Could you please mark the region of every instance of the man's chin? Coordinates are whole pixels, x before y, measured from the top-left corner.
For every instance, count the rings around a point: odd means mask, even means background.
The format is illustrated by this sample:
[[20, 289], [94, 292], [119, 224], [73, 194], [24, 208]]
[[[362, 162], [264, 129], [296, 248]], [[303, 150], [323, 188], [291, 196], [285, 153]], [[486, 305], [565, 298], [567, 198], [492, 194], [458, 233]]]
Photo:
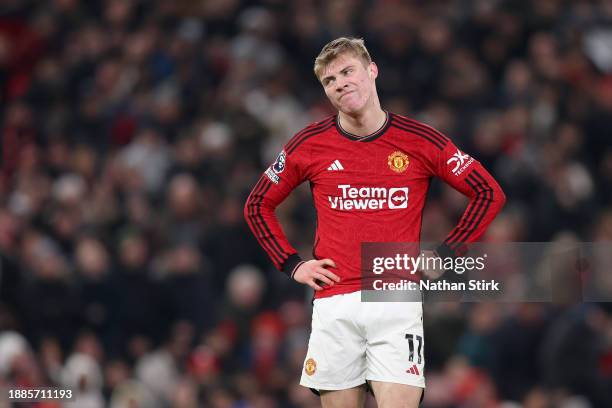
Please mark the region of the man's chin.
[[347, 105], [342, 104], [336, 108], [342, 113], [353, 116], [363, 112], [365, 106]]

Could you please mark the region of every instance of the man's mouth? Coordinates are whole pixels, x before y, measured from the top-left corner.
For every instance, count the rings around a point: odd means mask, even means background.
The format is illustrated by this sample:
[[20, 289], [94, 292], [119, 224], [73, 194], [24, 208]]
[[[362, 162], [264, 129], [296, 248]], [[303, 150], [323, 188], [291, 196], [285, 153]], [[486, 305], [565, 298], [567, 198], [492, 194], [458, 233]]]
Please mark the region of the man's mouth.
[[339, 100], [343, 99], [346, 96], [354, 92], [355, 91], [350, 91], [346, 92], [339, 97]]

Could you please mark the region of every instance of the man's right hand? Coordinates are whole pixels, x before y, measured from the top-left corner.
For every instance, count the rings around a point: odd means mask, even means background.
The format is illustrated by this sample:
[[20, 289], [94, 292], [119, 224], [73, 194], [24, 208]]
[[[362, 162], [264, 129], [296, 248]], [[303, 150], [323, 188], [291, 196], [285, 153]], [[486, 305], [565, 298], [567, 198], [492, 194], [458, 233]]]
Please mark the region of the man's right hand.
[[307, 285], [318, 291], [323, 289], [322, 284], [329, 286], [333, 286], [336, 282], [340, 282], [340, 278], [324, 266], [336, 267], [335, 262], [330, 259], [317, 260], [313, 259], [305, 262], [300, 265], [299, 266], [293, 275], [293, 279], [296, 281]]

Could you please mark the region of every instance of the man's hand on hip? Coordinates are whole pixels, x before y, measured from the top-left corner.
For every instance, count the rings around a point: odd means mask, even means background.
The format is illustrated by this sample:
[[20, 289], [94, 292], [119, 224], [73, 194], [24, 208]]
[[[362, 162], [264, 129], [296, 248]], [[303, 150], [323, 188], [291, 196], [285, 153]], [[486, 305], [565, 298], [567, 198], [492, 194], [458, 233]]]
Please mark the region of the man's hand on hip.
[[439, 256], [432, 250], [422, 250], [421, 255], [425, 261], [425, 266], [420, 269], [424, 277], [431, 280], [435, 280], [440, 278], [444, 273], [444, 269], [436, 268], [436, 263], [440, 262], [434, 262]]
[[293, 279], [296, 281], [307, 285], [318, 291], [323, 289], [322, 285], [333, 286], [335, 283], [340, 281], [340, 278], [328, 269], [325, 267], [336, 267], [334, 261], [330, 259], [317, 260], [313, 259], [305, 262], [298, 266], [293, 275]]

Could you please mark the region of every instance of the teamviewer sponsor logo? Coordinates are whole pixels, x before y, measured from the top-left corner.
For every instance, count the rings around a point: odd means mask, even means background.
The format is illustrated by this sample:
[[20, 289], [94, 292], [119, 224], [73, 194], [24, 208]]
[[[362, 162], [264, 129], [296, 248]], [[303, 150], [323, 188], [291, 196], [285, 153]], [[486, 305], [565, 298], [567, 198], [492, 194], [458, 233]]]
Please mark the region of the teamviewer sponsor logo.
[[341, 211], [364, 210], [401, 209], [407, 208], [408, 204], [408, 197], [409, 187], [394, 188], [376, 187], [354, 187], [348, 184], [338, 185], [340, 192], [340, 196], [328, 196], [329, 201], [332, 209]]
[[398, 209], [407, 208], [408, 198], [408, 187], [403, 187], [401, 188], [393, 188], [389, 189], [389, 209]]

